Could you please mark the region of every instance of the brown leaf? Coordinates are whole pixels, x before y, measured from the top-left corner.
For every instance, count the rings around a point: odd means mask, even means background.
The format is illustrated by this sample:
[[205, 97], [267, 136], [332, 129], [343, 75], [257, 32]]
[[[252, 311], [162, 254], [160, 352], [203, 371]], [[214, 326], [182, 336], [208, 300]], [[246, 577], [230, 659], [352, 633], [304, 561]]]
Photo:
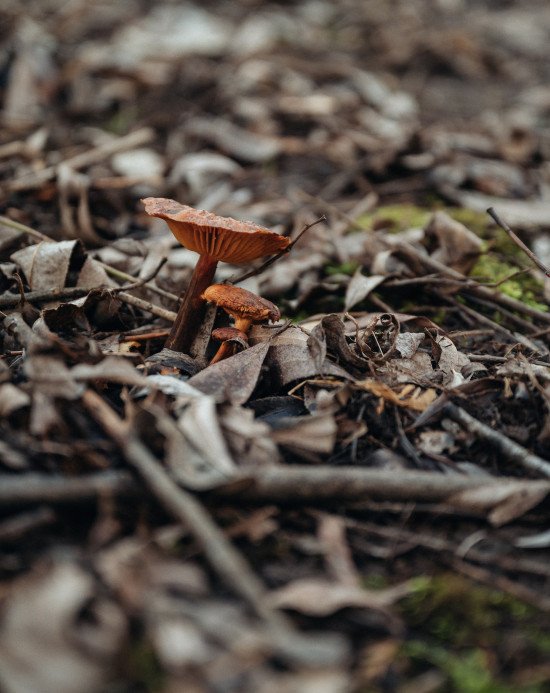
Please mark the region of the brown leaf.
[[304, 578], [292, 581], [283, 587], [272, 592], [269, 596], [269, 603], [278, 608], [292, 609], [300, 613], [312, 616], [327, 616], [333, 614], [342, 609], [357, 607], [384, 611], [396, 601], [405, 596], [413, 590], [413, 585], [405, 583], [386, 590], [372, 591], [357, 586], [345, 585], [327, 581], [321, 578]]
[[79, 364], [71, 369], [70, 373], [75, 381], [91, 381], [96, 380], [117, 383], [125, 385], [140, 386], [147, 385], [148, 382], [146, 378], [136, 370], [132, 364], [123, 358], [112, 356], [107, 356], [100, 362], [94, 365], [86, 364]]
[[270, 349], [266, 363], [269, 367], [271, 381], [275, 387], [284, 387], [291, 383], [303, 380], [321, 374], [349, 378], [349, 374], [341, 368], [326, 359], [322, 365], [322, 371], [318, 368], [311, 354], [308, 344], [309, 336], [297, 327], [292, 326], [274, 337], [270, 335], [271, 330], [263, 329], [256, 327], [251, 331], [249, 339], [250, 343], [269, 342]]
[[11, 383], [4, 383], [0, 385], [0, 418], [9, 416], [13, 412], [30, 404], [30, 398], [28, 394]]
[[312, 454], [328, 454], [332, 452], [336, 441], [337, 427], [333, 414], [320, 414], [311, 416], [296, 417], [281, 419], [277, 422], [277, 428], [271, 432], [271, 436], [274, 441], [299, 455], [307, 457]]
[[223, 407], [220, 423], [226, 440], [233, 456], [240, 466], [252, 465], [256, 467], [258, 466], [277, 463], [280, 457], [277, 446], [270, 435], [271, 431], [267, 424], [254, 418], [254, 413], [251, 409], [228, 405]]
[[364, 300], [368, 295], [372, 291], [384, 281], [388, 277], [381, 275], [375, 275], [367, 276], [363, 275], [359, 267], [352, 277], [346, 289], [345, 302], [344, 310], [348, 311], [354, 306]]
[[450, 496], [447, 500], [452, 506], [475, 512], [488, 512], [491, 523], [498, 527], [524, 514], [547, 496], [550, 491], [550, 481], [531, 481], [503, 482], [493, 481], [489, 483], [482, 483], [479, 488], [464, 491]]
[[228, 401], [233, 404], [242, 404], [248, 400], [257, 384], [265, 358], [269, 349], [269, 343], [264, 342], [243, 351], [227, 359], [209, 366], [194, 376], [188, 381], [191, 386], [206, 394], [213, 395], [218, 402]]
[[412, 385], [404, 386], [399, 393], [394, 392], [390, 387], [379, 381], [368, 379], [362, 381], [358, 381], [355, 385], [382, 399], [398, 406], [422, 412], [436, 399], [437, 394], [433, 388], [423, 389], [419, 387], [414, 388]]
[[12, 260], [20, 267], [24, 274], [31, 290], [59, 290], [65, 287], [69, 269], [80, 269], [84, 262], [84, 252], [81, 243], [76, 240], [56, 242], [44, 242], [27, 247], [12, 254]]
[[32, 385], [34, 392], [38, 391], [49, 397], [59, 397], [65, 399], [72, 400], [77, 398], [83, 393], [83, 386], [76, 383], [72, 371], [58, 358], [48, 355], [32, 354], [25, 362], [24, 371]]
[[462, 273], [467, 274], [474, 264], [482, 249], [482, 243], [481, 239], [459, 222], [451, 218], [445, 212], [437, 211], [433, 216], [425, 229], [426, 237], [436, 243], [437, 247], [431, 254], [432, 258]]
[[28, 577], [15, 582], [5, 603], [0, 631], [0, 681], [5, 689], [13, 692], [36, 691], [43, 693], [77, 693], [101, 689], [111, 675], [126, 634], [126, 619], [116, 604], [101, 596], [93, 578], [75, 563], [61, 562], [53, 565], [42, 565]]

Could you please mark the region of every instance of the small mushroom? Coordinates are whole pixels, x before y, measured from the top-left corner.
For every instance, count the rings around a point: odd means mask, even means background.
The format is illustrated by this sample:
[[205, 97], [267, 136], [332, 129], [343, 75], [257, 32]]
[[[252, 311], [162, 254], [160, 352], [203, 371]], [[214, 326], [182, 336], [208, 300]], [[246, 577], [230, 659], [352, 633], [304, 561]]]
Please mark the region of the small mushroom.
[[212, 364], [234, 355], [240, 348], [244, 350], [248, 345], [247, 335], [242, 331], [234, 327], [221, 327], [212, 331], [212, 338], [216, 341], [222, 342], [218, 350], [210, 362]]
[[246, 335], [252, 323], [260, 323], [266, 321], [276, 321], [280, 319], [280, 311], [273, 303], [245, 289], [227, 284], [213, 284], [204, 291], [203, 297], [206, 301], [214, 303], [235, 319], [235, 328], [241, 331]]
[[203, 293], [213, 280], [218, 261], [240, 264], [249, 262], [258, 258], [279, 252], [287, 248], [290, 243], [290, 239], [253, 223], [218, 216], [210, 212], [183, 205], [171, 199], [159, 198], [147, 198], [142, 200], [147, 214], [164, 219], [174, 235], [183, 246], [200, 254], [200, 256], [181, 304], [175, 321], [165, 346], [175, 351], [188, 351], [192, 344], [199, 329], [204, 313], [204, 304]]

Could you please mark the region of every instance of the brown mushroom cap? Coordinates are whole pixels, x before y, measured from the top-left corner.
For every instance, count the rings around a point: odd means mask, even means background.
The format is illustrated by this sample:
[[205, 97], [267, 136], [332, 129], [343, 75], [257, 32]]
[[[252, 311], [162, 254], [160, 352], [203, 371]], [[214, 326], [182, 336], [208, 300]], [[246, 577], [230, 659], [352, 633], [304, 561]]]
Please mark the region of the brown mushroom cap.
[[255, 322], [261, 322], [265, 320], [277, 321], [280, 317], [280, 311], [273, 303], [245, 289], [227, 284], [213, 284], [206, 289], [202, 296], [207, 301], [212, 302], [222, 308], [230, 315], [235, 318], [245, 318]]
[[288, 247], [290, 239], [253, 223], [218, 216], [210, 212], [183, 205], [171, 199], [150, 197], [142, 200], [147, 214], [164, 219], [174, 235], [183, 246], [202, 255], [208, 255], [220, 261], [238, 264], [245, 263], [263, 256], [276, 253]]

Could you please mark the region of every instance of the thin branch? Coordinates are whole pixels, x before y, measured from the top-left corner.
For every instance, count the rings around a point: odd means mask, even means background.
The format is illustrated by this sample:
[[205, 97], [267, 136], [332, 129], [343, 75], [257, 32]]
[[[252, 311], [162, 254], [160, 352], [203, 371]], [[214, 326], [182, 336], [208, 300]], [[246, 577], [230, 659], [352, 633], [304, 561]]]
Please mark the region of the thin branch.
[[[150, 128], [142, 128], [138, 130], [116, 139], [110, 140], [88, 150], [67, 159], [63, 163], [72, 169], [77, 170], [100, 162], [116, 153], [137, 147], [147, 143], [154, 139], [156, 133]], [[33, 189], [55, 178], [57, 174], [59, 163], [36, 172], [31, 172], [13, 180], [6, 184], [6, 189], [13, 192]]]
[[[29, 236], [40, 242], [55, 243], [54, 239], [24, 224], [13, 220], [6, 216], [0, 215], [0, 224], [16, 230]], [[135, 283], [137, 278], [123, 271], [113, 267], [94, 258], [95, 262], [105, 270], [107, 274], [117, 279]], [[163, 297], [178, 303], [180, 299], [177, 295], [162, 289], [151, 283], [146, 284], [148, 289]]]
[[491, 207], [486, 210], [498, 226], [506, 232], [511, 239], [531, 260], [547, 277], [550, 277], [550, 269], [535, 255], [515, 233], [508, 224], [501, 219], [493, 207]]
[[[459, 475], [453, 476], [432, 472], [401, 470], [398, 475], [390, 471], [348, 466], [337, 467], [327, 466], [278, 465], [256, 469], [253, 473], [242, 475], [254, 483], [242, 488], [233, 483], [230, 487], [216, 489], [213, 495], [227, 497], [236, 496], [244, 500], [263, 500], [294, 502], [306, 502], [326, 500], [363, 500], [372, 498], [395, 501], [416, 501], [445, 502], [463, 491], [478, 489], [483, 486], [497, 490], [510, 485], [525, 484], [525, 490], [546, 488], [550, 493], [550, 483], [546, 481], [521, 481], [515, 478], [499, 477], [486, 480]], [[495, 503], [499, 502], [495, 494]]]
[[154, 279], [157, 275], [168, 259], [167, 257], [163, 257], [158, 264], [154, 270], [150, 272], [147, 276], [142, 278], [127, 285], [120, 287], [112, 289], [112, 292], [125, 291], [133, 290], [144, 286]]
[[[120, 300], [141, 310], [148, 312], [169, 322], [173, 323], [176, 318], [176, 313], [158, 306], [148, 301], [141, 299], [130, 294], [125, 291], [117, 291], [116, 295]], [[111, 293], [108, 290], [107, 293]]]
[[104, 430], [115, 440], [127, 462], [137, 471], [153, 495], [172, 516], [187, 527], [201, 546], [208, 561], [224, 581], [252, 607], [262, 622], [275, 647], [290, 660], [320, 664], [319, 657], [330, 656], [327, 646], [336, 644], [326, 639], [303, 636], [297, 632], [283, 614], [270, 607], [266, 599], [267, 593], [265, 587], [242, 556], [215, 523], [200, 501], [195, 496], [178, 486], [170, 477], [161, 464], [138, 438], [130, 431], [126, 422], [120, 419], [111, 407], [95, 392], [88, 390], [83, 396], [83, 404]]
[[[506, 357], [494, 355], [475, 354], [465, 353], [469, 360], [474, 362], [501, 363], [506, 363], [510, 361], [510, 357]], [[532, 365], [550, 368], [550, 363], [539, 360], [529, 360], [529, 363]]]
[[227, 282], [233, 284], [237, 284], [253, 276], [259, 275], [266, 269], [282, 257], [288, 254], [305, 233], [307, 231], [314, 226], [326, 220], [324, 215], [315, 221], [307, 225], [301, 230], [296, 238], [283, 250], [269, 259], [259, 267], [252, 270], [239, 277], [233, 278], [232, 276]]
[[423, 265], [433, 272], [438, 272], [445, 276], [461, 280], [465, 282], [462, 291], [466, 295], [473, 294], [483, 299], [492, 301], [497, 304], [518, 312], [522, 313], [542, 322], [550, 323], [550, 313], [539, 310], [507, 295], [480, 285], [475, 282], [456, 270], [434, 259], [423, 254], [416, 249], [414, 245], [405, 241], [401, 241], [399, 247], [405, 252], [410, 254]]
[[469, 432], [482, 439], [501, 452], [505, 459], [531, 471], [550, 478], [550, 462], [539, 457], [498, 431], [481, 422], [453, 403], [448, 403], [445, 407], [445, 413]]
[[25, 292], [22, 296], [14, 295], [0, 296], [0, 308], [13, 308], [19, 306], [22, 298], [29, 303], [38, 303], [62, 300], [72, 300], [84, 296], [90, 292], [91, 288], [73, 287], [67, 287], [60, 290], [37, 291]]
[[0, 507], [7, 507], [38, 503], [51, 504], [79, 503], [93, 501], [104, 495], [121, 496], [137, 496], [142, 495], [142, 490], [129, 473], [109, 471], [73, 477], [40, 473], [25, 473], [20, 475], [8, 474], [0, 474]]

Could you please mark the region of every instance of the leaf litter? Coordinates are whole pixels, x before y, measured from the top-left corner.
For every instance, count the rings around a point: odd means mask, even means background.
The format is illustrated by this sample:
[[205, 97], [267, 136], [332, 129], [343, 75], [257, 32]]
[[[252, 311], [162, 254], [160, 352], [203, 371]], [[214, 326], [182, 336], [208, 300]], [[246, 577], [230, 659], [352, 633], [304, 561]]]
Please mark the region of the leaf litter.
[[[536, 263], [494, 225], [484, 210], [492, 205], [528, 246], [543, 250], [548, 221], [548, 65], [544, 59], [550, 16], [544, 3], [501, 7], [418, 1], [413, 14], [405, 1], [377, 8], [366, 3], [219, 3], [88, 8], [81, 1], [53, 9], [46, 3], [2, 7], [5, 84], [2, 90], [0, 156], [0, 592], [0, 682], [7, 691], [210, 690], [249, 691], [464, 690], [449, 662], [503, 690], [540, 690], [548, 678], [544, 649], [534, 638], [547, 619], [548, 494], [550, 490], [549, 321], [544, 256]], [[216, 351], [211, 328], [229, 326], [229, 317], [210, 309], [188, 354], [163, 348], [197, 259], [176, 243], [163, 221], [147, 217], [140, 201], [159, 196], [264, 226], [293, 240], [322, 215], [286, 254], [260, 271], [260, 261], [241, 268], [220, 264], [214, 281], [232, 283], [257, 268], [245, 287], [277, 304], [284, 318], [274, 325], [255, 325], [230, 357], [208, 366]], [[518, 642], [532, 637], [518, 658], [494, 642], [490, 628], [477, 625], [483, 609]], [[457, 602], [465, 603], [466, 640], [445, 630]], [[485, 663], [468, 670], [465, 642], [473, 658], [488, 652]], [[483, 589], [484, 601], [468, 612], [466, 604]], [[484, 274], [498, 262], [506, 275]], [[447, 621], [432, 622], [442, 603]]]

